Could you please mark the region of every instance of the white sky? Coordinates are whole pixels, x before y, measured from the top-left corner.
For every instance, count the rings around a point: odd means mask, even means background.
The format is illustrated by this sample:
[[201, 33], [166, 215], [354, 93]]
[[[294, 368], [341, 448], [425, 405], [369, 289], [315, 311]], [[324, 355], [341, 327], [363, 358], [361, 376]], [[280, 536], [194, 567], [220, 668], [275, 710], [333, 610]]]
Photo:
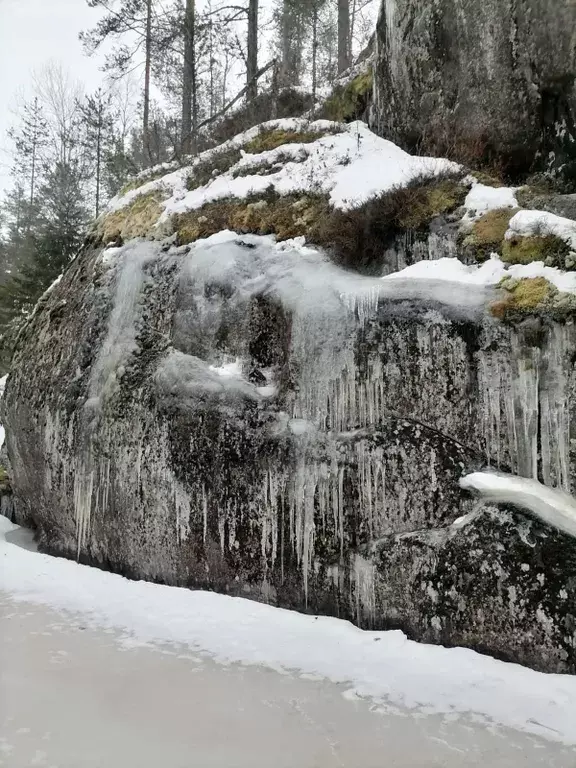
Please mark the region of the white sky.
[[30, 85], [32, 70], [39, 68], [49, 60], [55, 60], [85, 84], [87, 91], [95, 90], [102, 76], [98, 69], [98, 61], [85, 56], [78, 38], [79, 31], [93, 26], [99, 15], [99, 10], [89, 8], [85, 0], [0, 0], [0, 191], [6, 184], [9, 159], [5, 152], [7, 144], [6, 131], [14, 121], [11, 110], [16, 106], [19, 94], [26, 95]]

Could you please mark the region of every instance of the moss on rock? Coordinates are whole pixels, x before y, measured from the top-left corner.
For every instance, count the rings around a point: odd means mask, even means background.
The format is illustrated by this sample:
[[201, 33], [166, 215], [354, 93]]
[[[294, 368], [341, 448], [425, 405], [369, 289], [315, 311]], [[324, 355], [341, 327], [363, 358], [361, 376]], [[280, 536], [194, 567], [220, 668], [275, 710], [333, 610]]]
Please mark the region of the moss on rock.
[[515, 264], [529, 264], [537, 261], [541, 261], [548, 265], [566, 269], [566, 257], [570, 254], [570, 249], [566, 242], [557, 236], [551, 234], [542, 236], [515, 236], [504, 241], [502, 248], [502, 258], [506, 263]]
[[326, 100], [321, 111], [322, 117], [338, 122], [349, 122], [357, 119], [361, 119], [366, 109], [373, 87], [373, 70], [369, 68], [357, 76], [344, 86], [337, 86], [331, 96]]
[[512, 322], [520, 321], [528, 315], [539, 315], [560, 322], [576, 317], [576, 295], [559, 291], [555, 286], [543, 277], [517, 279], [513, 278], [505, 278], [499, 286], [506, 292], [503, 298], [491, 304], [490, 309], [493, 316], [505, 321]]
[[275, 129], [266, 129], [260, 131], [255, 137], [244, 145], [244, 150], [250, 154], [257, 154], [276, 149], [286, 144], [302, 143], [302, 144], [315, 142], [329, 133], [326, 131], [298, 131]]
[[478, 261], [483, 261], [489, 258], [492, 253], [501, 251], [511, 218], [517, 213], [518, 209], [502, 208], [489, 211], [474, 222], [471, 232], [465, 237], [462, 244], [474, 257]]

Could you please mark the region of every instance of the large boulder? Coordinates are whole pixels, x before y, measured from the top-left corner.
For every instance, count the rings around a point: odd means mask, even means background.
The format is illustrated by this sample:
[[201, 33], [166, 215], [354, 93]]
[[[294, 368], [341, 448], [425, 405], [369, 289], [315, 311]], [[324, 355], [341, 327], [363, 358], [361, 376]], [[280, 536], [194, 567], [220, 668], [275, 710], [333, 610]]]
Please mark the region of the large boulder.
[[[414, 638], [473, 647], [551, 671], [576, 672], [576, 542], [568, 527], [546, 524], [535, 516], [492, 501], [484, 503], [461, 488], [461, 477], [489, 466], [570, 493], [576, 492], [576, 420], [575, 327], [571, 315], [554, 315], [549, 304], [520, 302], [498, 288], [480, 281], [366, 277], [333, 263], [324, 250], [306, 244], [303, 237], [277, 242], [273, 236], [246, 232], [261, 225], [304, 226], [309, 198], [274, 197], [242, 203], [219, 197], [186, 214], [186, 206], [245, 184], [256, 157], [244, 156], [206, 186], [193, 185], [207, 170], [201, 162], [185, 185], [182, 171], [154, 182], [113, 205], [62, 279], [44, 296], [24, 330], [6, 390], [3, 412], [17, 514], [35, 527], [43, 550], [140, 578], [246, 596], [288, 607], [346, 617], [367, 628], [401, 627]], [[355, 151], [333, 133], [309, 145], [309, 158], [286, 164], [294, 184], [331, 178], [333, 197], [341, 176], [381, 152], [380, 180], [387, 163], [414, 162], [352, 126]], [[420, 231], [420, 249], [403, 250], [400, 261], [441, 257], [441, 239], [427, 240]], [[244, 221], [243, 232], [223, 231], [201, 238], [213, 221]], [[258, 158], [260, 169], [290, 152], [286, 145]], [[445, 187], [427, 188], [423, 198], [444, 206]], [[327, 157], [343, 144], [346, 161], [327, 171]], [[382, 273], [391, 270], [390, 244], [382, 249]], [[285, 172], [266, 175], [266, 184], [287, 183]], [[143, 215], [151, 216], [149, 236], [128, 239], [128, 234], [144, 234]], [[337, 221], [356, 226], [362, 208]], [[505, 302], [506, 312], [494, 312], [494, 302]], [[316, 157], [316, 173], [304, 167]], [[306, 169], [294, 182], [295, 167]], [[262, 144], [278, 137], [259, 135]]]
[[576, 128], [576, 45], [574, 39], [576, 9], [573, 0], [519, 0], [512, 2], [497, 0], [385, 0], [382, 4], [376, 37], [376, 60], [374, 122], [378, 132], [408, 148], [422, 147], [427, 151], [438, 150], [472, 157], [490, 152], [514, 171], [526, 172], [533, 167], [546, 168], [572, 164], [566, 171], [574, 175]]

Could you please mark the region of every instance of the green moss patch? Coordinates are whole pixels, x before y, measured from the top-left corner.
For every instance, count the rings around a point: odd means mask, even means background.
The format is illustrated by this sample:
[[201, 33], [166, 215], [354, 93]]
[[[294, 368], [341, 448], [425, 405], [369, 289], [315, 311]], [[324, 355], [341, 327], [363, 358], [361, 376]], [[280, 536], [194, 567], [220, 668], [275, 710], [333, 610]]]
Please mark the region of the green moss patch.
[[190, 174], [187, 179], [186, 186], [189, 191], [199, 188], [208, 184], [215, 178], [228, 171], [239, 162], [242, 156], [241, 152], [239, 148], [232, 148], [222, 151], [214, 152], [207, 158], [196, 163], [193, 167]]
[[289, 131], [277, 129], [270, 130], [266, 129], [261, 131], [251, 140], [244, 145], [244, 150], [250, 154], [257, 154], [276, 149], [281, 146], [288, 144], [303, 143], [301, 144], [311, 143], [329, 134], [327, 131], [320, 132], [308, 131]]
[[490, 307], [491, 314], [501, 320], [514, 323], [523, 319], [528, 315], [537, 315], [561, 322], [576, 316], [576, 295], [561, 292], [552, 284], [543, 277], [518, 279], [507, 278], [502, 281], [500, 287], [506, 292], [504, 298], [493, 303]]
[[545, 235], [543, 236], [531, 236], [527, 237], [517, 236], [504, 241], [502, 249], [502, 258], [506, 263], [515, 264], [526, 264], [541, 261], [548, 265], [564, 269], [566, 265], [566, 258], [570, 252], [570, 248], [564, 240], [554, 235]]
[[465, 238], [462, 243], [474, 256], [477, 261], [484, 261], [494, 252], [501, 252], [511, 218], [517, 213], [519, 209], [503, 208], [489, 211], [474, 223], [472, 230]]
[[361, 119], [366, 110], [373, 87], [373, 74], [372, 69], [368, 69], [357, 76], [345, 86], [337, 86], [331, 96], [327, 99], [322, 108], [321, 113], [324, 118], [338, 122], [350, 122], [357, 119]]

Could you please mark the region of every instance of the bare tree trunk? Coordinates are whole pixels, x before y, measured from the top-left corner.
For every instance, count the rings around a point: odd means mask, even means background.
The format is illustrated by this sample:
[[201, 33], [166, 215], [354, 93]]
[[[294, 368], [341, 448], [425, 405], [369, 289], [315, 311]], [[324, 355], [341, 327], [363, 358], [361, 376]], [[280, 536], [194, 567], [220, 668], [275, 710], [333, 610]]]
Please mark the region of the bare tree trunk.
[[284, 88], [291, 85], [290, 78], [292, 43], [291, 37], [292, 27], [292, 17], [291, 0], [284, 0], [281, 21], [281, 49], [282, 53], [279, 80], [280, 87]]
[[312, 102], [314, 106], [316, 104], [317, 88], [317, 77], [318, 31], [318, 17], [319, 15], [318, 2], [315, 2], [313, 11], [312, 28], [313, 39], [312, 40]]
[[145, 67], [144, 90], [143, 121], [143, 136], [144, 152], [151, 164], [152, 162], [152, 157], [150, 145], [149, 120], [150, 120], [150, 93], [151, 71], [152, 27], [152, 4], [153, 0], [147, 0], [146, 32], [145, 39]]
[[350, 46], [350, 0], [338, 0], [338, 74], [341, 74], [351, 66]]
[[34, 206], [35, 194], [36, 172], [37, 154], [39, 138], [38, 131], [39, 133], [38, 118], [39, 111], [38, 102], [38, 97], [35, 97], [34, 102], [34, 122], [32, 147], [31, 168], [30, 199], [30, 205]]
[[197, 124], [196, 83], [195, 48], [195, 0], [186, 0], [185, 33], [184, 67], [183, 72], [182, 119], [182, 154], [196, 154]]
[[258, 90], [257, 78], [258, 68], [258, 4], [259, 0], [249, 0], [248, 13], [247, 57], [247, 102], [253, 101], [256, 98]]
[[96, 187], [95, 210], [96, 219], [98, 217], [100, 210], [101, 173], [102, 147], [103, 112], [102, 94], [100, 90], [98, 96], [99, 100], [98, 107], [98, 121], [97, 136], [96, 159]]

